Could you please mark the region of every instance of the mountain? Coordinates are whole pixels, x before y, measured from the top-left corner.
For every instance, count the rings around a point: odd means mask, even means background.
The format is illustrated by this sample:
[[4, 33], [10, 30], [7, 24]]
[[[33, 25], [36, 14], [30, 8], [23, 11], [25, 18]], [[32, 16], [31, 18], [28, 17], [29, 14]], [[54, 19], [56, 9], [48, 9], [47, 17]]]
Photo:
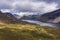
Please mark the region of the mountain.
[[[55, 28], [52, 26], [53, 27], [46, 26], [42, 26], [31, 23], [25, 22], [23, 22], [21, 24], [20, 20], [19, 18], [19, 20], [14, 16], [19, 16], [17, 15], [13, 15], [10, 13], [5, 12], [7, 13], [2, 13], [0, 10], [0, 23], [12, 23], [10, 24], [2, 25], [0, 24], [0, 40], [60, 40], [60, 28]], [[33, 20], [40, 20], [40, 15], [30, 15], [28, 16], [24, 16], [20, 19], [25, 19], [30, 20], [30, 19]], [[12, 24], [13, 23], [20, 23], [20, 24]], [[59, 19], [60, 17], [56, 17], [56, 19]], [[43, 24], [42, 23], [42, 25], [43, 25]]]
[[24, 16], [20, 19], [29, 20], [37, 20], [35, 19], [39, 16], [37, 15], [27, 15], [29, 16]]
[[18, 22], [16, 17], [10, 13], [6, 12], [7, 13], [4, 13], [0, 11], [0, 24], [1, 22], [6, 23], [13, 23]]
[[58, 23], [60, 23], [60, 9], [47, 13], [45, 13], [41, 15], [33, 15], [23, 16], [22, 19], [31, 20], [35, 20], [45, 22]]
[[40, 16], [40, 21], [47, 22], [58, 23], [60, 22], [60, 9], [56, 10], [52, 12], [46, 13]]

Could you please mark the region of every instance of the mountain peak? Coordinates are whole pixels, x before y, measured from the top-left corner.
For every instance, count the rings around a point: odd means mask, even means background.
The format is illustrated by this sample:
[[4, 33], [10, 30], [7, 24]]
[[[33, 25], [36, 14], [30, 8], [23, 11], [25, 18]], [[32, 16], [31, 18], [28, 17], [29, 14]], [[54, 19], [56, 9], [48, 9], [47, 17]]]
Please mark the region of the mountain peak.
[[[60, 9], [56, 10], [52, 12], [46, 13], [45, 14], [41, 15], [40, 20], [45, 22], [53, 22], [55, 20], [56, 22], [60, 22], [60, 21], [58, 21], [58, 19], [57, 18], [60, 18]], [[60, 20], [60, 19], [59, 19]], [[55, 22], [54, 23], [55, 23]]]

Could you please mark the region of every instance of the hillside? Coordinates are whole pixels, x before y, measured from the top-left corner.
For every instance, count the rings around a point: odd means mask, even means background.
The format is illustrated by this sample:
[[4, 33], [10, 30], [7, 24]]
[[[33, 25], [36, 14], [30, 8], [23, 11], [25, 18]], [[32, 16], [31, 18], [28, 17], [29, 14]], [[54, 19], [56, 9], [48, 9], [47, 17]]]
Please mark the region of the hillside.
[[54, 11], [47, 13], [46, 13], [40, 16], [40, 20], [46, 22], [58, 23], [60, 22], [60, 9]]
[[[0, 11], [0, 40], [60, 40], [60, 28], [53, 28], [53, 27], [48, 27], [48, 26], [41, 26], [36, 24], [28, 23], [28, 22], [22, 22], [22, 21], [20, 21], [20, 19], [18, 21], [17, 18], [14, 17], [11, 13], [3, 13]], [[33, 19], [33, 18], [29, 16], [28, 18], [30, 19], [30, 18]], [[35, 16], [34, 16], [35, 17]], [[37, 17], [36, 18], [37, 18]], [[34, 18], [35, 19], [35, 18]]]
[[10, 13], [6, 12], [7, 13], [4, 13], [0, 11], [0, 24], [3, 23], [1, 24], [5, 23], [9, 24], [8, 23], [14, 24], [15, 23], [19, 23], [19, 22], [15, 16]]
[[18, 24], [11, 24], [1, 25], [0, 23], [0, 40], [60, 40], [60, 28], [53, 28], [46, 26], [42, 26], [38, 25], [25, 22]]
[[55, 10], [51, 12], [45, 13], [41, 15], [42, 14], [38, 15], [39, 14], [36, 15], [32, 15], [24, 16], [20, 19], [29, 20], [35, 20], [45, 22], [56, 23], [60, 23], [60, 9], [56, 10]]

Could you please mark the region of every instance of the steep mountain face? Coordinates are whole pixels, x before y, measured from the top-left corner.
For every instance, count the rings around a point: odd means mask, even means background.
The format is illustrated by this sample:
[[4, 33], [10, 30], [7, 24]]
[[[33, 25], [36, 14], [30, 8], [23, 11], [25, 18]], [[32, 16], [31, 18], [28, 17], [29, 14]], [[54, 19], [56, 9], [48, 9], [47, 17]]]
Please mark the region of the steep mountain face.
[[7, 23], [13, 23], [17, 22], [17, 18], [15, 18], [12, 14], [7, 12], [6, 13], [2, 13], [0, 10], [0, 22]]
[[60, 22], [60, 9], [57, 10], [52, 12], [46, 13], [42, 15], [41, 14], [40, 20], [44, 22], [47, 22], [58, 23]]

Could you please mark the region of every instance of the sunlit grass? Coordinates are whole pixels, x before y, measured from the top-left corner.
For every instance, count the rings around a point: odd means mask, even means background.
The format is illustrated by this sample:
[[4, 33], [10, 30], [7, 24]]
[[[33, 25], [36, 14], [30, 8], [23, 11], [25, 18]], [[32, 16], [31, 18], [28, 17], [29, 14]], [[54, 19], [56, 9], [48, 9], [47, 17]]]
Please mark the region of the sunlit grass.
[[[56, 28], [52, 28], [47, 26], [42, 26], [34, 24], [24, 23], [20, 23], [22, 24], [12, 24], [0, 25], [0, 40], [60, 40], [60, 29]], [[57, 35], [57, 33], [58, 33], [58, 34]]]

